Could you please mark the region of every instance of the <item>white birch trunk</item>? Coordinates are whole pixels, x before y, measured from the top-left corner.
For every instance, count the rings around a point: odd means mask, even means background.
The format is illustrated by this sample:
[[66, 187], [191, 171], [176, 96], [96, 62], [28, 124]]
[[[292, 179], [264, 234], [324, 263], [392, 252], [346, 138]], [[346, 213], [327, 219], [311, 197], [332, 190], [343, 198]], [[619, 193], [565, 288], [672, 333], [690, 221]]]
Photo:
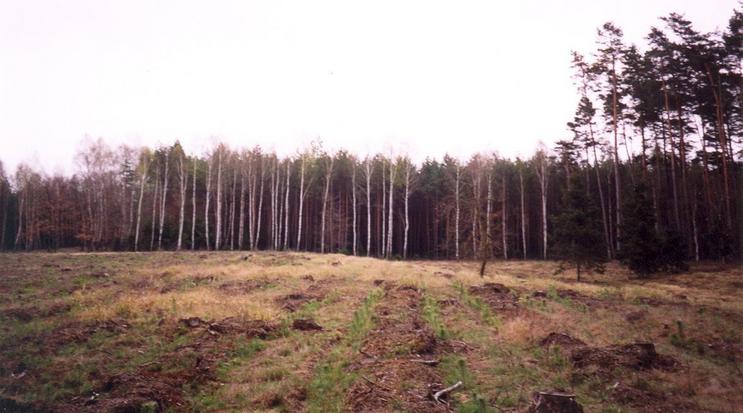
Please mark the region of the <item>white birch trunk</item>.
[[182, 244], [183, 232], [185, 216], [186, 193], [187, 187], [187, 174], [184, 163], [183, 155], [181, 152], [179, 160], [179, 169], [180, 197], [181, 201], [180, 206], [179, 223], [179, 227], [177, 245], [177, 250], [181, 250]]
[[206, 248], [208, 251], [211, 247], [210, 242], [209, 213], [209, 209], [211, 196], [211, 185], [213, 164], [213, 160], [214, 154], [209, 161], [207, 175], [206, 188], [205, 211], [205, 226]]
[[152, 210], [151, 234], [150, 250], [152, 251], [154, 248], [155, 233], [156, 229], [157, 213], [156, 215], [157, 210], [157, 206], [159, 183], [159, 178], [160, 177], [156, 176], [155, 181], [155, 186], [153, 195]]
[[325, 240], [326, 218], [327, 204], [332, 173], [334, 158], [331, 157], [328, 163], [326, 169], [325, 178], [325, 187], [324, 191], [322, 212], [321, 223], [321, 253], [325, 253]]
[[286, 188], [284, 206], [284, 226], [283, 249], [286, 250], [289, 248], [288, 240], [289, 238], [289, 215], [290, 211], [289, 207], [290, 203], [290, 188], [291, 164], [291, 160], [287, 158], [286, 181]]
[[136, 226], [134, 252], [138, 251], [138, 246], [140, 234], [141, 217], [142, 211], [144, 190], [149, 164], [145, 161], [143, 164], [143, 168], [142, 175], [140, 181], [139, 199], [138, 201]]
[[260, 164], [261, 170], [260, 177], [259, 198], [258, 207], [256, 213], [256, 226], [255, 243], [253, 249], [258, 249], [259, 242], [260, 238], [261, 226], [262, 221], [261, 216], [264, 194], [265, 170], [262, 159]]
[[545, 154], [541, 153], [537, 153], [539, 164], [535, 166], [540, 185], [541, 199], [542, 225], [542, 238], [543, 243], [542, 250], [542, 258], [547, 259], [547, 241], [548, 243], [547, 235], [547, 195], [548, 179], [547, 160]]
[[195, 239], [196, 217], [196, 169], [197, 163], [195, 157], [193, 160], [193, 174], [192, 197], [192, 217], [191, 240], [191, 250], [195, 250]]
[[371, 163], [370, 159], [367, 158], [365, 166], [366, 168], [366, 187], [367, 209], [367, 249], [366, 254], [368, 258], [371, 253], [371, 178], [372, 172]]
[[167, 196], [168, 184], [169, 162], [169, 151], [165, 151], [165, 156], [164, 175], [163, 179], [162, 194], [160, 216], [160, 220], [158, 240], [158, 250], [162, 250], [162, 237], [164, 226], [165, 216], [165, 212]]
[[237, 169], [233, 164], [233, 179], [231, 195], [230, 218], [229, 235], [230, 233], [230, 250], [234, 250], [234, 241], [236, 209], [236, 202], [237, 180]]
[[217, 202], [216, 211], [215, 245], [215, 250], [219, 250], [221, 245], [222, 235], [222, 174], [222, 151], [219, 147], [217, 155], [217, 191], [216, 198]]
[[386, 250], [388, 259], [392, 256], [393, 226], [394, 208], [394, 182], [396, 174], [397, 165], [393, 165], [392, 161], [390, 162], [389, 201], [388, 226], [387, 227], [388, 232], [387, 241], [387, 246]]
[[240, 197], [239, 218], [238, 241], [238, 248], [242, 251], [244, 244], [244, 237], [245, 205], [245, 172], [243, 158], [240, 161]]
[[296, 248], [299, 251], [301, 248], [302, 226], [303, 220], [303, 209], [305, 194], [305, 179], [306, 161], [306, 157], [302, 155], [302, 159], [300, 169], [300, 193], [299, 197], [298, 218], [298, 228]]

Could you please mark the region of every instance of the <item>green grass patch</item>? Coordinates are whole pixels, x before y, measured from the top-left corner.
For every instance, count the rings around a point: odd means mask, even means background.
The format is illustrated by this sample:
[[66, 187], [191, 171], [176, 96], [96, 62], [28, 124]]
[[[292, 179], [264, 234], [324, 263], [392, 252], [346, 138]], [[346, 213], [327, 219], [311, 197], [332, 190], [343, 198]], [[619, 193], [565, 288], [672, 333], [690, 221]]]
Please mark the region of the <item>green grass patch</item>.
[[427, 294], [425, 294], [423, 299], [422, 316], [436, 334], [439, 339], [446, 339], [450, 336], [441, 318], [440, 309], [437, 301]]
[[461, 301], [474, 310], [478, 312], [482, 321], [487, 325], [496, 329], [500, 328], [502, 324], [501, 320], [493, 313], [489, 305], [479, 297], [471, 295], [469, 292], [461, 282], [454, 282], [454, 288], [458, 291]]
[[308, 388], [307, 412], [341, 412], [343, 405], [344, 395], [349, 387], [356, 380], [356, 375], [347, 372], [346, 368], [354, 354], [360, 347], [365, 336], [374, 327], [373, 313], [376, 302], [381, 296], [380, 289], [374, 289], [366, 298], [359, 308], [355, 311], [347, 334], [333, 349], [325, 360], [319, 364]]

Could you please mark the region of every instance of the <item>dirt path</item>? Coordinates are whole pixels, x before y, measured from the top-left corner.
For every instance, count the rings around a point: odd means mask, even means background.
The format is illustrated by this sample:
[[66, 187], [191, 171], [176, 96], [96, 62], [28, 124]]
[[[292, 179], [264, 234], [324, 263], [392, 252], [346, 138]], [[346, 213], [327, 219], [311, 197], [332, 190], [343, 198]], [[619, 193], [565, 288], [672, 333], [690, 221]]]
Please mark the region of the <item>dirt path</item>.
[[398, 411], [415, 412], [449, 412], [447, 405], [434, 401], [432, 395], [436, 391], [446, 387], [435, 365], [426, 363], [438, 359], [446, 344], [439, 339], [421, 317], [422, 294], [419, 290], [408, 286], [387, 286], [385, 293], [377, 307], [375, 328], [371, 330], [359, 349], [358, 358], [350, 367], [359, 377], [347, 392], [345, 403], [345, 411], [386, 412]]

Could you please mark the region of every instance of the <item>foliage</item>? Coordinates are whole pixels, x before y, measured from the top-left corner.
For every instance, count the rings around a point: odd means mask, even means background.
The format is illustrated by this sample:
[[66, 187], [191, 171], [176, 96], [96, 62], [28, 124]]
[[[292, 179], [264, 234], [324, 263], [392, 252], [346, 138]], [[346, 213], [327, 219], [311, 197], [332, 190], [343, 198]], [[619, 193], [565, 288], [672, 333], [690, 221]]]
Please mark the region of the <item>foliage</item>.
[[679, 233], [674, 231], [666, 231], [661, 237], [657, 233], [655, 227], [656, 223], [648, 186], [643, 183], [638, 183], [633, 189], [624, 206], [620, 258], [621, 262], [642, 278], [660, 271], [676, 272], [686, 270], [685, 258], [687, 249], [683, 239]]
[[[556, 255], [562, 259], [563, 263], [575, 266], [578, 280], [580, 280], [581, 270], [603, 273], [603, 263], [606, 259], [603, 249], [599, 213], [592, 201], [586, 194], [582, 177], [575, 175], [571, 180], [570, 190], [565, 193], [562, 210], [554, 219], [555, 230], [553, 240], [554, 245], [553, 249]], [[560, 270], [565, 269], [562, 265]]]

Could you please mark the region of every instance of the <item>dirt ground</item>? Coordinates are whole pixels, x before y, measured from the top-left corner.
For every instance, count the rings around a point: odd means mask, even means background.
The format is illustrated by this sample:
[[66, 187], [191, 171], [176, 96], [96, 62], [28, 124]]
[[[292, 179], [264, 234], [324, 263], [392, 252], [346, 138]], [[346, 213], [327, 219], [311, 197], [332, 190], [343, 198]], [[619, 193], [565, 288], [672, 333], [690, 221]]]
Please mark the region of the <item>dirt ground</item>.
[[468, 412], [669, 412], [737, 412], [743, 401], [743, 269], [714, 263], [695, 265], [689, 273], [636, 280], [620, 267], [609, 265], [606, 274], [577, 283], [567, 274], [554, 276], [555, 263], [527, 261], [492, 262], [481, 279], [478, 262], [392, 261], [336, 255], [281, 252], [247, 252], [69, 253], [0, 253], [0, 411], [7, 412]]

